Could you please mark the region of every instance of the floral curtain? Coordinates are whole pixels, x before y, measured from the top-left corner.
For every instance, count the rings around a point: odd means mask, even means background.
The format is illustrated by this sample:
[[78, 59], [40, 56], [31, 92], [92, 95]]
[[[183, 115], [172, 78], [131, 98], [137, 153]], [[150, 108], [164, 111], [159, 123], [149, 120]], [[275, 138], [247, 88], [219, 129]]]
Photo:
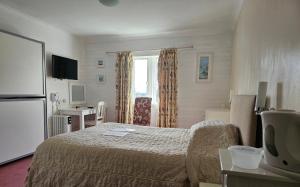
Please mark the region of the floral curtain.
[[117, 59], [115, 67], [116, 71], [116, 104], [117, 118], [117, 122], [122, 123], [132, 123], [132, 114], [133, 110], [131, 93], [132, 85], [132, 76], [133, 58], [131, 52], [121, 52], [117, 54]]
[[177, 49], [163, 49], [160, 53], [158, 64], [158, 73], [159, 95], [159, 114], [158, 127], [165, 127], [172, 128], [176, 127], [177, 115], [177, 66], [178, 62], [177, 57]]

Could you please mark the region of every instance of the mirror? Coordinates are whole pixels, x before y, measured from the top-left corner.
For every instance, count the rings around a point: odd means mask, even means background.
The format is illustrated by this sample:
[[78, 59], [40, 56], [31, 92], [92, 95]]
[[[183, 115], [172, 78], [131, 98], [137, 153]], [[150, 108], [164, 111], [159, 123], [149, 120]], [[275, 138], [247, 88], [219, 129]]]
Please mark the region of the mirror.
[[86, 89], [84, 84], [72, 83], [70, 83], [69, 87], [70, 103], [71, 104], [85, 104], [86, 102]]

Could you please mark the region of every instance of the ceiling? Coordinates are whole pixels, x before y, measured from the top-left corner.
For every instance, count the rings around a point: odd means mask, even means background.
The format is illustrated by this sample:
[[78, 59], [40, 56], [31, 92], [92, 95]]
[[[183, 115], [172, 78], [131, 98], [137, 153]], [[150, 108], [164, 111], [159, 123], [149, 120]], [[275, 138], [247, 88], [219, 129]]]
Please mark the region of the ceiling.
[[119, 0], [120, 3], [114, 7], [105, 7], [96, 0], [0, 0], [1, 4], [12, 8], [25, 14], [29, 15], [49, 24], [67, 31], [73, 34], [84, 36], [97, 35], [134, 35], [157, 34], [165, 32], [169, 32], [189, 30], [195, 30], [203, 28], [215, 28], [212, 26], [217, 25], [218, 30], [222, 32], [230, 30], [234, 27], [236, 18], [238, 14], [242, 0]]

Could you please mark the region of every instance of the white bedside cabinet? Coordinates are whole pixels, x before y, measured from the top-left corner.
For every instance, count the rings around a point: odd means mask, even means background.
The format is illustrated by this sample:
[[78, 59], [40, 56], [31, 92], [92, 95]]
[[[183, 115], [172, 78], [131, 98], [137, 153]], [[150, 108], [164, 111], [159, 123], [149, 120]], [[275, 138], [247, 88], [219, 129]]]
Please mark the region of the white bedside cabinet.
[[205, 112], [205, 120], [221, 120], [225, 122], [225, 123], [229, 123], [230, 121], [230, 109], [226, 108], [213, 108], [211, 109], [207, 109]]
[[253, 169], [249, 170], [240, 168], [232, 164], [231, 156], [230, 152], [226, 149], [219, 149], [219, 154], [221, 167], [221, 171], [223, 183], [223, 187], [300, 187], [300, 181], [297, 181], [284, 176], [279, 175], [271, 172], [260, 167], [257, 169]]

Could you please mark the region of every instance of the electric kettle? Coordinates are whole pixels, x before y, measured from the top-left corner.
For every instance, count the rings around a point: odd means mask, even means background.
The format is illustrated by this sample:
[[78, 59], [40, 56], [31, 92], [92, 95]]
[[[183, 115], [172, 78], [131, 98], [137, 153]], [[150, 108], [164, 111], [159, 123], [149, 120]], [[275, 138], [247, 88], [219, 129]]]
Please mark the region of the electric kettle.
[[262, 118], [263, 130], [263, 140], [264, 158], [266, 163], [273, 167], [294, 172], [300, 173], [300, 112], [282, 111], [267, 111], [261, 113]]

